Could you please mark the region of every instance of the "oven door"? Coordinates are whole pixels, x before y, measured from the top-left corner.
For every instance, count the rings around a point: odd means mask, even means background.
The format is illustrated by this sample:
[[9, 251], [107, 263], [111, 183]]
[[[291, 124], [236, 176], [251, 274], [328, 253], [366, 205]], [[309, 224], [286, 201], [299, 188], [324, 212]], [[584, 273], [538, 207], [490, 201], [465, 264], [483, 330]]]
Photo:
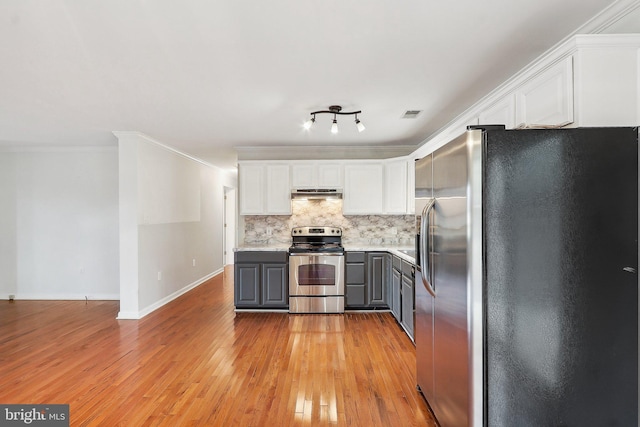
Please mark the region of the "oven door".
[[327, 254], [318, 253], [314, 254], [290, 254], [289, 261], [289, 296], [344, 296], [345, 285], [344, 282], [344, 254], [332, 253]]

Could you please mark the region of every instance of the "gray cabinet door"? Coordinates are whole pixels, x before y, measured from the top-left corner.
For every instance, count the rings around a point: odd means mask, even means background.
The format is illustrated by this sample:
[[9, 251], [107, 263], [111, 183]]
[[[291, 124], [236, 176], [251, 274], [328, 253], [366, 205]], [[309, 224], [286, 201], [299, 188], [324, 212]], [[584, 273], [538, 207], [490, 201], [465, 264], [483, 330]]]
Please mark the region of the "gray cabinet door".
[[390, 305], [391, 311], [396, 320], [399, 322], [401, 321], [401, 297], [402, 275], [400, 271], [393, 268], [392, 271], [391, 283], [390, 296]]
[[402, 295], [401, 299], [402, 315], [401, 323], [411, 338], [414, 339], [414, 285], [413, 280], [410, 276], [402, 275]]
[[236, 307], [254, 307], [260, 305], [260, 271], [259, 264], [235, 264], [234, 301]]
[[261, 282], [262, 288], [261, 302], [263, 306], [274, 307], [283, 307], [288, 305], [288, 268], [286, 264], [262, 264], [261, 267], [262, 278]]
[[367, 254], [367, 302], [370, 307], [377, 307], [388, 306], [389, 295], [389, 277], [390, 255], [386, 253], [371, 252]]

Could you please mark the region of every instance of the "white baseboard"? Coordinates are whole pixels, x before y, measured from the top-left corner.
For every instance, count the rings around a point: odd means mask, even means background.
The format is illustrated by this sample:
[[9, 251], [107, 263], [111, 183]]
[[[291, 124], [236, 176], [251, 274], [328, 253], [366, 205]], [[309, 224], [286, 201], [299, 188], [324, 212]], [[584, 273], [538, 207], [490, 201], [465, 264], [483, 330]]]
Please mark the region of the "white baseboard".
[[117, 318], [117, 319], [122, 320], [128, 319], [135, 320], [140, 319], [184, 294], [217, 275], [223, 272], [225, 268], [221, 268], [197, 280], [177, 291], [146, 307], [137, 312], [119, 312]]
[[[66, 294], [64, 293], [60, 294], [44, 293], [16, 293], [14, 299], [15, 300], [72, 300], [70, 301], [79, 300], [87, 300], [91, 301], [100, 300], [119, 300], [119, 294], [94, 294], [84, 295], [73, 293]], [[0, 299], [8, 300], [8, 297], [4, 297]]]

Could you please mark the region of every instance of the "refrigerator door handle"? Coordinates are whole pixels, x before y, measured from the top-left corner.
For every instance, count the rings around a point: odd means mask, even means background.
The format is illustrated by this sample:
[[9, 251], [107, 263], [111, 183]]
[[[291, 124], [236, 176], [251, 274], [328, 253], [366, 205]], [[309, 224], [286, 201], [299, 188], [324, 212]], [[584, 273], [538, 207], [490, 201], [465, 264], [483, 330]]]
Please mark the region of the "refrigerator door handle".
[[431, 283], [431, 268], [429, 264], [429, 251], [430, 246], [429, 242], [430, 238], [429, 236], [430, 226], [429, 216], [435, 204], [435, 197], [425, 206], [422, 212], [420, 224], [420, 256], [421, 276], [422, 282], [429, 293], [434, 297], [436, 297], [436, 293]]

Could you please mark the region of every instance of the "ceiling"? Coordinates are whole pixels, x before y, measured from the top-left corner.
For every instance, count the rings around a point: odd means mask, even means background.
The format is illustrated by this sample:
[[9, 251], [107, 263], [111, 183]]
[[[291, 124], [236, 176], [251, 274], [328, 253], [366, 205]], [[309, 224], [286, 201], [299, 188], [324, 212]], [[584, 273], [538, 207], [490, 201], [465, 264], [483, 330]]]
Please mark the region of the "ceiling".
[[[0, 146], [32, 145], [37, 146], [116, 145], [112, 131], [139, 131], [163, 143], [222, 166], [234, 163], [236, 147], [278, 147], [301, 153], [306, 149], [343, 154], [351, 148], [361, 153], [383, 148], [409, 152], [487, 93], [614, 2], [610, 0], [469, 0], [447, 1], [425, 0], [324, 0], [232, 0], [121, 0], [99, 1], [67, 0], [3, 0], [0, 4]], [[341, 132], [333, 136], [329, 131], [332, 116], [321, 115], [310, 132], [301, 128], [311, 111], [325, 109], [334, 103], [347, 110], [358, 109], [366, 131], [357, 133], [352, 116], [338, 116]], [[422, 110], [416, 119], [402, 119], [405, 110]]]

